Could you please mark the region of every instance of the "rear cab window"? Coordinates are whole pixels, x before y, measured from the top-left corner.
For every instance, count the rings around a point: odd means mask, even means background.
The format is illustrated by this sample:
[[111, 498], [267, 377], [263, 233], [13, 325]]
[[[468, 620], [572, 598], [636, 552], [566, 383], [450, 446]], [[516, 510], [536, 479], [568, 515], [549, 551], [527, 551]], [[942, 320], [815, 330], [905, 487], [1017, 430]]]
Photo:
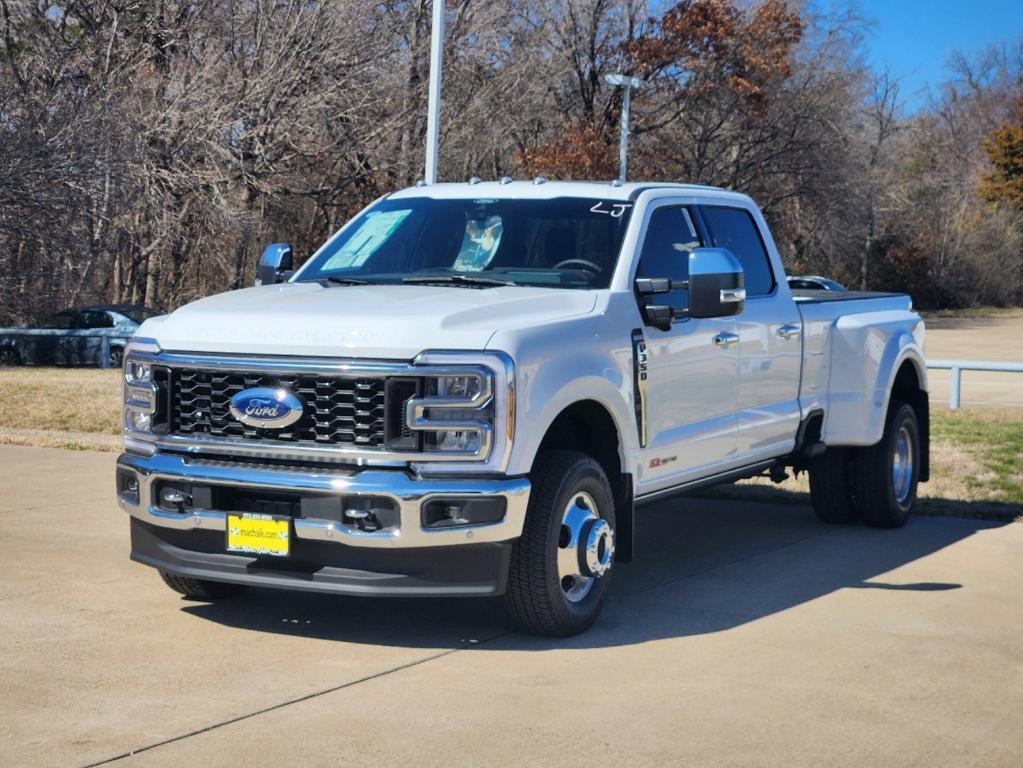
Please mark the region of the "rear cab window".
[[767, 296], [773, 292], [776, 285], [768, 253], [758, 227], [752, 215], [744, 208], [724, 206], [702, 206], [700, 212], [707, 227], [713, 247], [728, 249], [743, 265], [746, 292], [749, 297]]

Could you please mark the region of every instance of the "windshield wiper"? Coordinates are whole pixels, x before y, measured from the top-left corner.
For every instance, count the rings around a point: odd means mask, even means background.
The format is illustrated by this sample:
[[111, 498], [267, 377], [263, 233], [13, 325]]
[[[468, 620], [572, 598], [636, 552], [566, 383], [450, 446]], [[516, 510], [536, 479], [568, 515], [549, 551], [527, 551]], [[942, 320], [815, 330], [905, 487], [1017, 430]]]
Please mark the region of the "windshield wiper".
[[425, 275], [421, 276], [409, 276], [402, 278], [402, 283], [413, 284], [448, 284], [472, 286], [512, 286], [517, 285], [514, 281], [483, 277], [462, 275], [436, 275], [430, 276]]
[[323, 280], [333, 284], [353, 286], [364, 285], [369, 285], [374, 284], [369, 281], [357, 278], [333, 276], [326, 276]]

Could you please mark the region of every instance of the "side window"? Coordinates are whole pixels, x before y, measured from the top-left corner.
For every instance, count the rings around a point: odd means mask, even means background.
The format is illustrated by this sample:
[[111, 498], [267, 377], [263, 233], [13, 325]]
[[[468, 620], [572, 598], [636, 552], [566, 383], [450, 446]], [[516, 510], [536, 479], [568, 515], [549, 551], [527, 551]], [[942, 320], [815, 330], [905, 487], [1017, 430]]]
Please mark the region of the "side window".
[[47, 319], [38, 327], [52, 329], [71, 329], [76, 327], [77, 313], [69, 312], [65, 311], [52, 316]]
[[77, 327], [83, 329], [93, 329], [113, 327], [113, 322], [109, 315], [105, 312], [99, 311], [84, 311], [79, 315], [78, 320]]
[[710, 206], [700, 208], [714, 246], [728, 249], [742, 264], [745, 274], [745, 287], [749, 296], [763, 296], [771, 293], [775, 285], [768, 255], [754, 220], [747, 210], [740, 208]]
[[[650, 218], [640, 254], [637, 277], [659, 278], [665, 277], [680, 281], [688, 279], [688, 262], [690, 251], [702, 245], [689, 210], [683, 207], [662, 207], [654, 210]], [[687, 290], [677, 290], [671, 293], [650, 297], [650, 302], [668, 304], [676, 308], [688, 306]]]

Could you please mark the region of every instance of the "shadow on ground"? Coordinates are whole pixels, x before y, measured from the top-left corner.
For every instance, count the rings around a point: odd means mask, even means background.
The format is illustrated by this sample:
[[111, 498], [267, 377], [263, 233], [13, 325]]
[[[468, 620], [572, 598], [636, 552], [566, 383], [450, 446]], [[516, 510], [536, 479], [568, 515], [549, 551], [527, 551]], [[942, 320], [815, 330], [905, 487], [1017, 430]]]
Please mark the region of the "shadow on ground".
[[[953, 517], [1008, 522], [1023, 518], [1023, 506], [1013, 503], [991, 500], [966, 500], [924, 496], [917, 500], [914, 514], [922, 516]], [[809, 493], [761, 483], [736, 483], [709, 489], [699, 494], [705, 498], [790, 505], [808, 505], [810, 501]]]
[[855, 527], [837, 527], [821, 525], [808, 507], [747, 503], [711, 498], [689, 498], [647, 507], [638, 514], [636, 561], [619, 567], [605, 612], [593, 629], [576, 638], [552, 641], [509, 632], [500, 601], [473, 599], [367, 599], [253, 589], [238, 599], [212, 604], [185, 601], [182, 610], [196, 617], [253, 632], [283, 633], [330, 640], [404, 647], [436, 647], [439, 636], [486, 649], [541, 650], [556, 647], [607, 647], [727, 630], [845, 588], [914, 591], [922, 594], [965, 587], [952, 571], [938, 581], [918, 583], [886, 577], [887, 573], [1000, 523], [962, 519], [915, 518], [904, 528], [892, 531]]

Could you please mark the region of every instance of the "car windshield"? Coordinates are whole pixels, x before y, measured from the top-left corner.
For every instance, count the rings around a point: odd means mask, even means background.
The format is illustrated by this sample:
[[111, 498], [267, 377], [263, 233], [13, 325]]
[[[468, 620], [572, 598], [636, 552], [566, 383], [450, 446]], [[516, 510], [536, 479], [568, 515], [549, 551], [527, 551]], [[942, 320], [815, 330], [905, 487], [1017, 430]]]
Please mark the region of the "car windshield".
[[299, 276], [299, 281], [328, 280], [357, 283], [441, 283], [466, 286], [482, 286], [508, 284], [572, 288], [605, 288], [609, 285], [633, 203], [593, 198], [559, 198], [543, 200], [501, 199], [435, 199], [420, 197], [381, 201], [360, 216], [324, 246]]

